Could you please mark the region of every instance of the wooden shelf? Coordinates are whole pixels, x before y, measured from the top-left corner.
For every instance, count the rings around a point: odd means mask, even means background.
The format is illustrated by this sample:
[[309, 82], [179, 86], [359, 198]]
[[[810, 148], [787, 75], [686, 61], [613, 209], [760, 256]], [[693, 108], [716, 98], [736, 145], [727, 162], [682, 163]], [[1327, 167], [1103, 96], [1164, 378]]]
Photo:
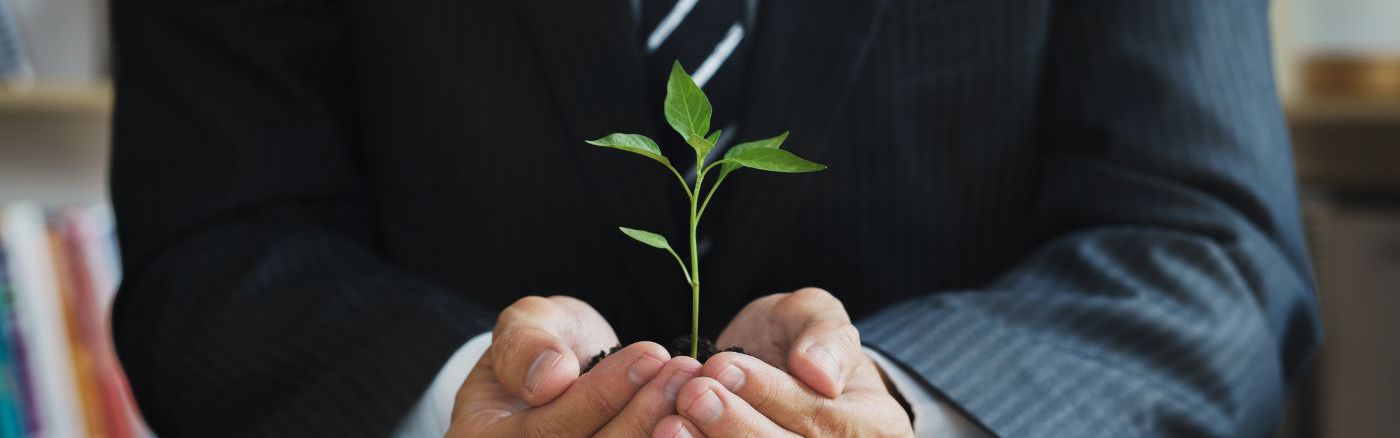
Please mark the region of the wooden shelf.
[[81, 87], [40, 87], [27, 90], [0, 90], [0, 116], [54, 115], [95, 116], [104, 117], [108, 115], [113, 101], [113, 92], [108, 84]]
[[1400, 100], [1336, 99], [1308, 98], [1289, 103], [1287, 111], [1300, 180], [1305, 184], [1319, 187], [1348, 190], [1394, 193], [1400, 192]]
[[1298, 125], [1329, 124], [1391, 124], [1400, 125], [1400, 100], [1323, 98], [1310, 97], [1296, 100], [1286, 105], [1288, 118], [1291, 124]]
[[105, 198], [107, 151], [110, 134], [110, 111], [113, 93], [109, 84], [63, 87], [55, 85], [40, 84], [33, 88], [22, 90], [0, 89], [0, 202], [27, 199], [55, 205], [99, 202]]

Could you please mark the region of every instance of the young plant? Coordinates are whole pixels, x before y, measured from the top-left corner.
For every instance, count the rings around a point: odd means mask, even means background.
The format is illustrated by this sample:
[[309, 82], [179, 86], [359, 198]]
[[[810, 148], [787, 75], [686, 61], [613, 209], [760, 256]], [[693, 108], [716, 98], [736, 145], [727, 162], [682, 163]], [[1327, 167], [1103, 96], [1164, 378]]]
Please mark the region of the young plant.
[[[691, 185], [661, 152], [656, 142], [646, 136], [635, 134], [614, 133], [586, 143], [639, 154], [662, 164], [677, 178], [689, 200], [689, 269], [664, 236], [643, 230], [619, 227], [624, 234], [644, 244], [668, 252], [678, 263], [692, 293], [691, 349], [690, 356], [698, 359], [699, 331], [700, 271], [696, 239], [698, 224], [716, 191], [730, 173], [741, 168], [786, 173], [802, 173], [824, 170], [826, 166], [806, 160], [780, 148], [787, 136], [787, 132], [771, 138], [737, 144], [728, 150], [721, 159], [705, 164], [706, 159], [720, 138], [721, 131], [709, 132], [712, 109], [707, 97], [677, 61], [673, 65], [668, 81], [664, 103], [664, 114], [668, 123], [695, 152], [694, 181]], [[718, 175], [702, 198], [701, 193], [705, 179], [715, 171], [717, 166]]]

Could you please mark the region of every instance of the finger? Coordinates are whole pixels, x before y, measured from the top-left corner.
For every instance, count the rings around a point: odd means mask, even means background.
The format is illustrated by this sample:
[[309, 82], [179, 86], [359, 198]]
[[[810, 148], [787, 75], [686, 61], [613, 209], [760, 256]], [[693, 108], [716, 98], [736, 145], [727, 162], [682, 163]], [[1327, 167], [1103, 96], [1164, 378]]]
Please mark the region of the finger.
[[773, 421], [758, 412], [741, 398], [725, 389], [719, 382], [707, 377], [702, 377], [691, 380], [683, 386], [677, 398], [677, 412], [708, 437], [716, 438], [761, 436], [765, 437], [798, 436], [792, 432], [781, 427]]
[[556, 295], [547, 298], [566, 309], [573, 318], [572, 320], [559, 321], [567, 338], [571, 338], [574, 351], [581, 360], [581, 364], [585, 364], [598, 354], [621, 344], [606, 319], [591, 306], [581, 300], [567, 296]]
[[650, 435], [653, 438], [701, 438], [705, 437], [698, 427], [683, 417], [678, 415], [671, 415], [662, 419]]
[[552, 402], [528, 411], [523, 415], [515, 417], [520, 419], [523, 428], [519, 430], [526, 436], [589, 436], [600, 429], [623, 410], [642, 387], [652, 381], [660, 372], [670, 358], [665, 348], [650, 342], [639, 342], [608, 356], [589, 372], [580, 377], [562, 394]]
[[493, 369], [492, 358], [489, 349], [475, 365], [456, 394], [450, 421], [454, 429], [463, 431], [468, 436], [482, 436], [481, 431], [493, 429], [503, 420], [529, 408], [523, 401], [506, 391], [497, 379]]
[[808, 436], [822, 436], [843, 430], [845, 426], [839, 414], [838, 401], [825, 397], [809, 388], [794, 377], [753, 357], [735, 353], [721, 353], [707, 361], [702, 372], [703, 377], [713, 379], [728, 391], [738, 396], [756, 411], [770, 419], [783, 428]]
[[[749, 354], [782, 368], [786, 367], [787, 340], [768, 318], [774, 305], [791, 294], [787, 293], [778, 293], [755, 299], [739, 311], [717, 338], [716, 345], [721, 347], [740, 346]], [[760, 334], [768, 336], [755, 336], [755, 334]]]
[[661, 419], [675, 412], [676, 397], [683, 385], [699, 375], [701, 371], [701, 364], [686, 355], [670, 359], [659, 374], [641, 389], [617, 417], [613, 419], [598, 432], [597, 436], [606, 437], [630, 437], [651, 435]]
[[786, 364], [788, 372], [819, 393], [829, 398], [835, 398], [841, 394], [854, 373], [868, 361], [862, 349], [858, 332], [840, 301], [824, 290], [815, 288], [804, 288], [789, 295], [774, 304], [770, 317], [790, 341]]
[[495, 374], [506, 391], [532, 406], [540, 406], [559, 396], [578, 376], [581, 363], [579, 349], [584, 348], [594, 351], [615, 345], [616, 337], [602, 317], [581, 301], [565, 297], [532, 297], [521, 298], [501, 312], [493, 334], [492, 347], [488, 350], [493, 357]]

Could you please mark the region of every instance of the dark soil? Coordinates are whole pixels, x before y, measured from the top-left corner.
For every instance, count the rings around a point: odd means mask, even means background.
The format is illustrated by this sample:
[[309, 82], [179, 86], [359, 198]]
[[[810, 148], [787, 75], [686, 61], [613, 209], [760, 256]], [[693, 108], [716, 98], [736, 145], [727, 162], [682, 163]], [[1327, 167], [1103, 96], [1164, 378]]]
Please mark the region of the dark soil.
[[[735, 346], [718, 349], [713, 342], [707, 339], [701, 338], [698, 347], [698, 361], [703, 363], [713, 356], [722, 352], [734, 352], [743, 353], [742, 348]], [[669, 351], [672, 356], [688, 356], [690, 352], [691, 337], [688, 334], [674, 338], [668, 347]], [[619, 351], [623, 346], [617, 345], [606, 351], [602, 351], [593, 357], [582, 372], [587, 372], [599, 363], [608, 355]]]

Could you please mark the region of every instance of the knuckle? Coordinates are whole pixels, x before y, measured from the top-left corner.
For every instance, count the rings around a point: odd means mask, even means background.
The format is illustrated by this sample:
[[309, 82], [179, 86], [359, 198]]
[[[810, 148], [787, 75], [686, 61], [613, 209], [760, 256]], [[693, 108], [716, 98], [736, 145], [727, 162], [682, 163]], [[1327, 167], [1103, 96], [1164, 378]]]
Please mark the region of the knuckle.
[[517, 300], [502, 310], [498, 316], [497, 320], [496, 329], [500, 330], [514, 323], [540, 313], [545, 312], [552, 308], [554, 304], [545, 298], [537, 296], [526, 296]]
[[524, 422], [523, 430], [520, 431], [523, 438], [553, 438], [567, 436], [567, 427], [563, 424], [557, 421], [550, 419], [539, 418]]
[[500, 333], [493, 335], [492, 344], [498, 346], [504, 347], [502, 352], [512, 351], [518, 348], [531, 344], [531, 340], [536, 337], [534, 331], [524, 328], [506, 327]]
[[812, 287], [807, 287], [799, 290], [793, 293], [793, 300], [801, 304], [806, 307], [815, 309], [819, 308], [824, 309], [833, 307], [841, 310], [841, 313], [845, 313], [844, 305], [839, 299], [829, 292], [823, 289]]
[[832, 322], [823, 322], [813, 326], [811, 332], [834, 340], [841, 345], [852, 346], [860, 346], [860, 340], [859, 330], [850, 322], [830, 321]]
[[847, 322], [842, 325], [840, 330], [841, 336], [846, 336], [846, 340], [854, 341], [854, 343], [861, 344], [861, 329], [855, 327], [854, 323]]
[[804, 300], [795, 294], [790, 294], [774, 303], [770, 314], [774, 317], [783, 319], [798, 316], [803, 313], [805, 308], [804, 304]]
[[614, 414], [620, 411], [622, 407], [618, 401], [608, 395], [608, 393], [600, 389], [596, 389], [583, 392], [584, 402], [592, 411]]
[[[541, 337], [542, 332], [525, 328], [515, 328], [507, 327], [494, 336], [490, 348], [496, 361], [504, 366], [510, 366], [520, 360], [533, 360], [532, 353], [544, 343], [550, 342]], [[522, 358], [526, 355], [532, 356], [528, 358]]]
[[763, 411], [776, 404], [785, 403], [785, 398], [777, 386], [769, 384], [766, 379], [760, 378], [758, 379], [750, 379], [746, 382], [744, 388], [750, 393], [753, 400], [748, 400], [756, 409]]
[[789, 295], [789, 293], [776, 293], [761, 297], [750, 302], [741, 309], [739, 313], [742, 314], [753, 312], [762, 312], [766, 309], [771, 309]]
[[735, 322], [756, 319], [762, 320], [762, 318], [770, 315], [774, 306], [786, 297], [789, 293], [775, 293], [758, 298], [751, 301], [742, 308], [736, 315], [734, 319]]
[[497, 318], [496, 324], [493, 329], [493, 336], [498, 337], [502, 335], [505, 330], [522, 316], [520, 309], [513, 307], [507, 307], [501, 311]]
[[536, 311], [546, 309], [553, 307], [555, 303], [549, 299], [540, 296], [532, 295], [530, 296], [522, 297], [509, 306], [508, 309], [513, 308], [525, 311], [536, 310]]
[[796, 291], [791, 294], [795, 297], [803, 299], [834, 299], [834, 296], [827, 291], [823, 289], [815, 287], [805, 287]]
[[836, 410], [830, 401], [813, 397], [809, 402], [809, 411], [813, 414], [807, 417], [807, 432], [803, 436], [820, 436], [841, 437], [854, 435], [850, 429], [851, 424], [841, 413]]
[[576, 306], [591, 307], [585, 302], [575, 297], [564, 295], [552, 295], [544, 299], [547, 301], [554, 304], [558, 304]]
[[656, 343], [648, 341], [639, 341], [627, 346], [624, 350], [633, 350], [637, 351], [639, 356], [646, 355], [652, 356], [660, 359], [664, 365], [671, 357], [667, 349]]
[[785, 321], [789, 323], [801, 322], [801, 331], [806, 332], [816, 328], [832, 330], [838, 329], [846, 330], [840, 326], [850, 324], [850, 320], [842, 303], [829, 293], [824, 290], [816, 288], [804, 288], [793, 293], [775, 304], [770, 314], [770, 322], [781, 322]]
[[750, 305], [753, 305], [761, 303], [765, 304], [769, 304], [781, 301], [791, 295], [791, 293], [776, 293], [768, 295], [759, 298], [753, 301]]
[[660, 418], [657, 418], [653, 421], [649, 421], [649, 419], [641, 415], [632, 415], [625, 419], [625, 426], [621, 429], [628, 431], [629, 436], [650, 436], [656, 420], [658, 422]]

